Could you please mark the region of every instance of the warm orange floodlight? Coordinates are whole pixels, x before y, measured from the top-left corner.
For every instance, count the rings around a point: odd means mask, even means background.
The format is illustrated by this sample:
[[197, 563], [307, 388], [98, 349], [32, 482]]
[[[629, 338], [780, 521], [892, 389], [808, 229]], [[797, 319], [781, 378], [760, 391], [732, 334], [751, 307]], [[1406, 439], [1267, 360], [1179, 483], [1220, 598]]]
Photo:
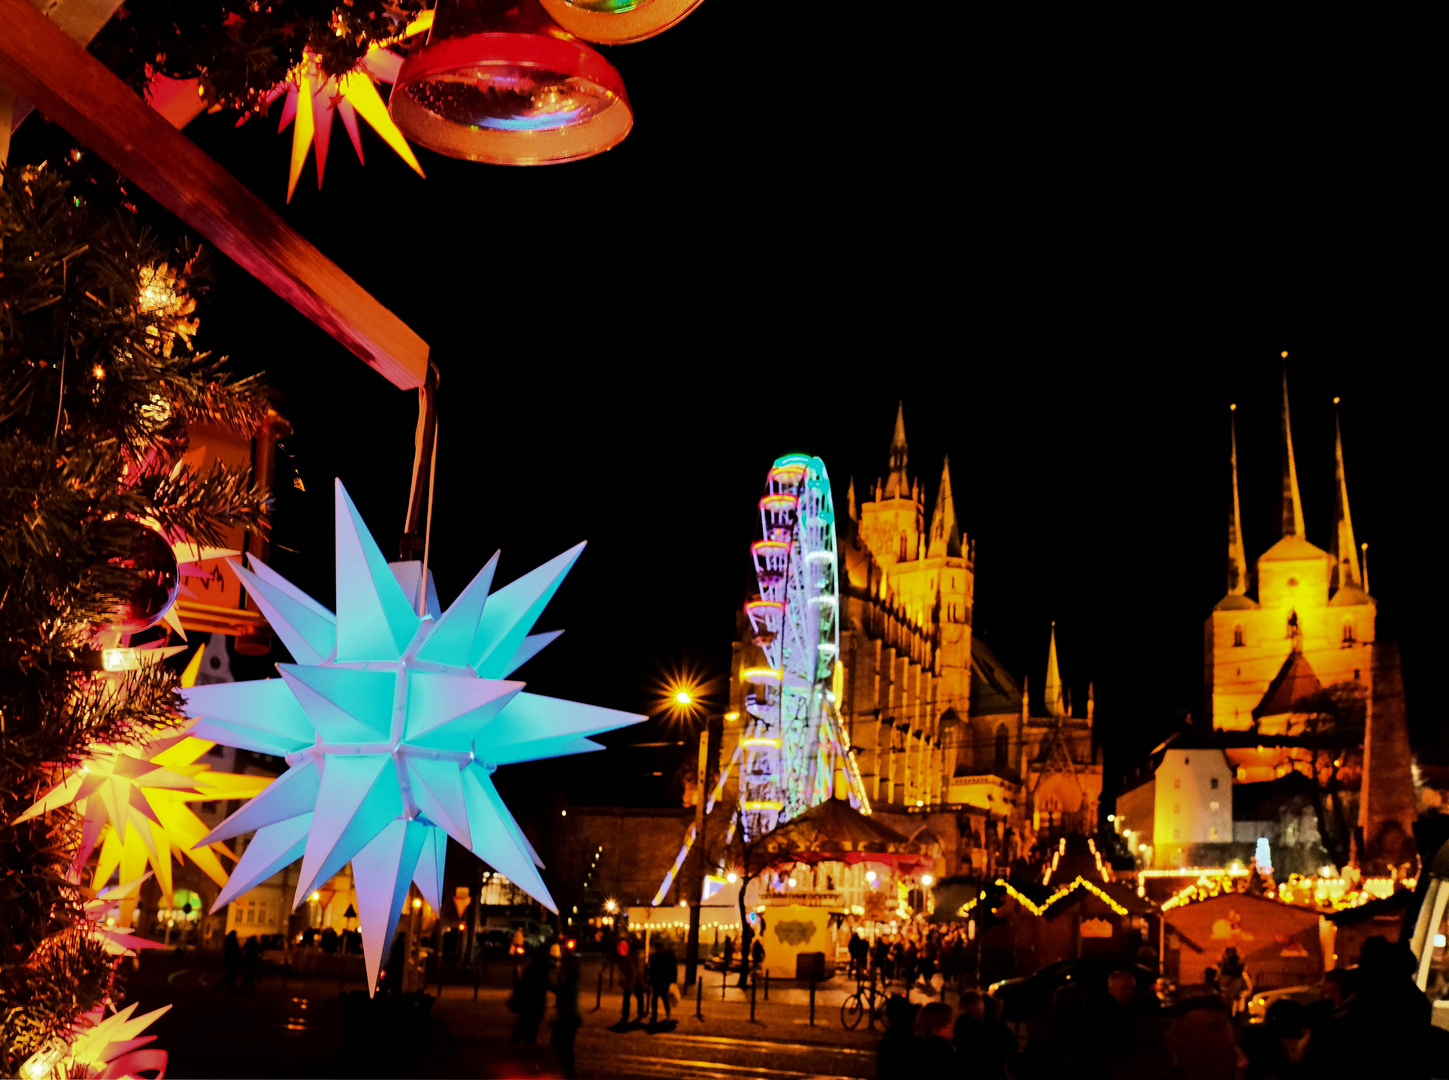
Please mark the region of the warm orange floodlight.
[[699, 6], [702, 0], [541, 0], [545, 9], [565, 30], [583, 39], [604, 44], [623, 44], [647, 39], [670, 28]]

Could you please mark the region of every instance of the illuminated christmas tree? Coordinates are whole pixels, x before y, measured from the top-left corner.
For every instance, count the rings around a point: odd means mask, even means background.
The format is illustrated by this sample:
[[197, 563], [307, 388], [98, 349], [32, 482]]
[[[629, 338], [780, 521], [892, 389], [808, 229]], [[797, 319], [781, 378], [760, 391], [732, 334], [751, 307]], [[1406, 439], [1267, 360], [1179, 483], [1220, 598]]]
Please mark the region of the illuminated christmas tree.
[[174, 594], [175, 563], [166, 538], [183, 534], [213, 544], [228, 525], [256, 526], [266, 501], [247, 474], [217, 467], [198, 472], [180, 464], [187, 424], [201, 420], [249, 433], [263, 417], [267, 401], [255, 380], [228, 381], [217, 360], [194, 350], [193, 284], [201, 270], [195, 251], [167, 251], [140, 230], [115, 181], [74, 155], [62, 167], [8, 168], [0, 180], [0, 473], [0, 714], [0, 969], [0, 1069], [13, 1076], [36, 1053], [72, 1045], [101, 1009], [116, 1005], [115, 952], [91, 924], [74, 859], [82, 843], [83, 818], [67, 806], [21, 821], [15, 820], [66, 771], [99, 748], [132, 746], [181, 721], [176, 672], [163, 663], [141, 663], [126, 671], [109, 670], [98, 645], [132, 634], [130, 645], [163, 643], [165, 630], [147, 630]]

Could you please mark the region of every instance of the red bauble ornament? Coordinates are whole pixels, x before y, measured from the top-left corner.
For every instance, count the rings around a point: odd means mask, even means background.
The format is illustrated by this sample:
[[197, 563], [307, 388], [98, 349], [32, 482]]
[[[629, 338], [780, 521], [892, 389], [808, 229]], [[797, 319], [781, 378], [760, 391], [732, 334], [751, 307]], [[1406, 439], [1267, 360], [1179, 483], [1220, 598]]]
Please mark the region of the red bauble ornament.
[[171, 546], [159, 532], [138, 522], [126, 521], [127, 535], [121, 546], [123, 553], [109, 559], [112, 565], [133, 571], [136, 575], [129, 594], [123, 597], [111, 626], [122, 633], [134, 633], [154, 625], [161, 619], [176, 599], [179, 583], [179, 567]]

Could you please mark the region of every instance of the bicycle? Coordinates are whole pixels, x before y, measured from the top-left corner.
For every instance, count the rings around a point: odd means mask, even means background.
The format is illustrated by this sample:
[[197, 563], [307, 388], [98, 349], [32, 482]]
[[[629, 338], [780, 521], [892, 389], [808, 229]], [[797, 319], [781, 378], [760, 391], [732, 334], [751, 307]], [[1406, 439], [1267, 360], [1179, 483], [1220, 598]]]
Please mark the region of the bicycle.
[[841, 1007], [841, 1018], [842, 1026], [848, 1029], [854, 1029], [859, 1026], [862, 1016], [869, 1010], [872, 1022], [880, 1018], [887, 996], [873, 984], [868, 984], [858, 982], [857, 991], [846, 998]]

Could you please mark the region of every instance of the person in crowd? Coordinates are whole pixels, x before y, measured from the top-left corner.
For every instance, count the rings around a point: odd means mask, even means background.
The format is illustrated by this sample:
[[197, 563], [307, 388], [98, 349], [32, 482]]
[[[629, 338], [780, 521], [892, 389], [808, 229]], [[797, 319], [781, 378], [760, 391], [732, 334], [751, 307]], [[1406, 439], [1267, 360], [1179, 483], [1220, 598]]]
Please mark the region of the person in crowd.
[[1388, 1047], [1395, 1056], [1395, 1075], [1406, 1078], [1428, 1076], [1430, 1065], [1442, 1065], [1443, 1047], [1434, 1048], [1437, 1032], [1432, 1025], [1432, 1004], [1414, 981], [1416, 962], [1407, 944], [1376, 936], [1363, 943], [1352, 995], [1343, 1002], [1341, 1021], [1330, 1026], [1326, 1058], [1346, 1075], [1381, 1070]]
[[678, 968], [676, 956], [667, 941], [661, 941], [658, 947], [653, 950], [648, 963], [649, 982], [652, 993], [651, 1022], [657, 1024], [660, 1001], [663, 1000], [666, 1022], [672, 1018], [672, 1004], [670, 998], [670, 993], [678, 978]]
[[852, 932], [847, 948], [850, 961], [850, 973], [852, 977], [859, 979], [864, 978], [869, 951], [869, 946], [857, 930]]
[[260, 938], [256, 935], [251, 935], [247, 940], [242, 950], [242, 962], [243, 976], [240, 993], [255, 993], [255, 984], [259, 969], [262, 949]]
[[1159, 1018], [1160, 1007], [1155, 993], [1140, 991], [1135, 973], [1120, 968], [1108, 974], [1107, 995], [1099, 1015], [1098, 1032], [1107, 1050], [1102, 1062], [1114, 1080], [1138, 1080], [1167, 1075], [1171, 1068], [1171, 1056], [1163, 1039], [1163, 1029]]
[[630, 999], [637, 1000], [637, 1021], [643, 1022], [646, 1009], [646, 983], [641, 943], [637, 934], [631, 934], [625, 939], [621, 939], [618, 949], [618, 967], [623, 1000], [620, 1024], [628, 1024], [630, 1016]]
[[1286, 998], [1275, 1001], [1269, 1008], [1262, 1024], [1248, 1028], [1243, 1035], [1243, 1049], [1249, 1061], [1246, 1080], [1293, 1080], [1313, 1074], [1306, 1059], [1313, 1037], [1307, 1008], [1299, 1002]]
[[330, 927], [321, 931], [318, 937], [319, 944], [322, 951], [327, 954], [335, 954], [339, 948], [339, 938], [337, 932]]
[[917, 1014], [913, 1023], [912, 1064], [918, 1076], [929, 1077], [952, 1077], [960, 1072], [960, 1060], [951, 1041], [953, 1033], [953, 1010], [943, 1002], [931, 1002], [923, 1006]]
[[886, 1003], [884, 1011], [888, 1028], [877, 1045], [877, 1080], [919, 1080], [921, 1075], [914, 1058], [914, 1037], [913, 1026], [918, 1006], [913, 1005], [900, 995], [892, 995]]
[[552, 962], [546, 950], [537, 948], [533, 953], [520, 975], [508, 1004], [517, 1017], [510, 1039], [511, 1045], [536, 1044], [540, 1025], [546, 1012], [548, 992], [551, 986]]
[[570, 1080], [576, 1076], [575, 1057], [575, 1043], [577, 1032], [582, 1023], [579, 1002], [580, 967], [577, 954], [570, 950], [561, 957], [554, 985], [555, 1015], [550, 1034], [550, 1045], [559, 1062], [564, 1076]]
[[742, 928], [740, 948], [740, 975], [737, 985], [741, 988], [748, 987], [751, 968], [752, 945], [754, 938], [754, 929], [747, 919]]
[[1219, 989], [1232, 1014], [1236, 1015], [1246, 1007], [1247, 999], [1253, 988], [1253, 982], [1244, 965], [1235, 946], [1228, 946], [1225, 950], [1221, 961], [1219, 973]]
[[1186, 1011], [1166, 1030], [1165, 1041], [1179, 1076], [1184, 1080], [1237, 1080], [1249, 1063], [1240, 1048], [1228, 1005], [1217, 995], [1192, 998], [1187, 1004]]
[[764, 963], [765, 957], [765, 948], [761, 939], [757, 937], [753, 943], [751, 955], [753, 968], [757, 973]]
[[217, 991], [226, 988], [233, 996], [238, 993], [237, 981], [241, 973], [243, 957], [236, 930], [231, 930], [225, 936], [223, 948], [224, 967], [225, 971], [224, 977], [216, 986]]
[[893, 965], [891, 945], [883, 936], [876, 940], [873, 958], [873, 963], [882, 984], [887, 984], [891, 981]]
[[1006, 1059], [1017, 1050], [1017, 1038], [1006, 1025], [996, 1018], [994, 1000], [980, 990], [972, 990], [962, 994], [960, 1002], [961, 1011], [954, 1023], [951, 1036], [959, 1062], [972, 1062], [972, 1075], [983, 1080], [1004, 1080]]

